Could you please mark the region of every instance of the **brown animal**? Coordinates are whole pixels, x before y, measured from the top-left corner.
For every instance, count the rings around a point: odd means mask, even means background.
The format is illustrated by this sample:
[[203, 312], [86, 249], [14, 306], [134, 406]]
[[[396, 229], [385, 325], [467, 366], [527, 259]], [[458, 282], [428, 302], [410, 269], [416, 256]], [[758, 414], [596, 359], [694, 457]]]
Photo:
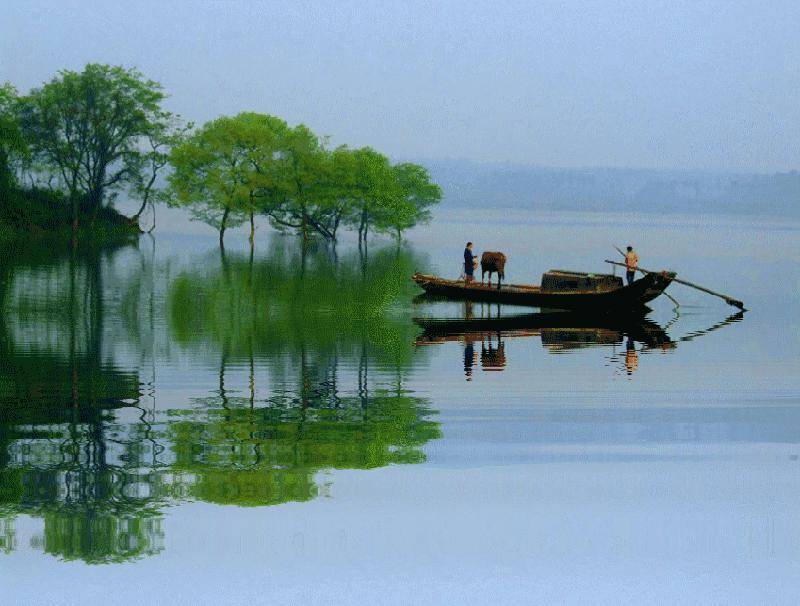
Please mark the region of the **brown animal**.
[[505, 279], [504, 270], [506, 259], [506, 254], [499, 252], [491, 252], [487, 251], [482, 253], [481, 260], [481, 266], [482, 276], [481, 283], [483, 283], [485, 273], [489, 272], [489, 278], [488, 283], [491, 287], [491, 277], [493, 272], [497, 272], [498, 276], [497, 288], [500, 289], [500, 283], [501, 279]]

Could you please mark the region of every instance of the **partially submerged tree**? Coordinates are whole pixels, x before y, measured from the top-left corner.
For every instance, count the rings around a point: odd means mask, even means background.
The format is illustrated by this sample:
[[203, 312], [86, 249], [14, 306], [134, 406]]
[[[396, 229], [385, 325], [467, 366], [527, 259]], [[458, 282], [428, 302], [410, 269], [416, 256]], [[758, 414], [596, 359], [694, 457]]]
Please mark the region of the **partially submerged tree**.
[[429, 172], [425, 167], [411, 163], [402, 163], [392, 167], [397, 186], [397, 196], [392, 198], [389, 203], [390, 209], [385, 216], [386, 222], [380, 226], [383, 231], [390, 231], [400, 243], [402, 233], [420, 223], [425, 223], [431, 219], [431, 207], [440, 202], [442, 197], [441, 188], [436, 184], [431, 182]]
[[280, 153], [282, 160], [281, 191], [278, 196], [278, 203], [267, 208], [267, 213], [275, 227], [280, 230], [294, 229], [302, 238], [306, 245], [312, 233], [317, 233], [328, 239], [333, 239], [334, 235], [328, 225], [328, 214], [330, 199], [326, 194], [326, 188], [330, 180], [330, 166], [327, 153], [318, 137], [303, 124], [287, 131]]
[[226, 228], [249, 217], [251, 227], [250, 240], [254, 238], [254, 215], [260, 210], [277, 204], [282, 195], [284, 170], [279, 169], [283, 163], [282, 142], [288, 128], [283, 121], [275, 117], [252, 113], [243, 113], [233, 117], [223, 117], [207, 123], [178, 146], [173, 148], [169, 158], [173, 171], [169, 178], [175, 204], [187, 206], [191, 209], [203, 209], [197, 217], [217, 227], [222, 245]]
[[324, 222], [333, 242], [336, 243], [338, 230], [356, 205], [358, 199], [357, 176], [357, 160], [353, 151], [346, 146], [340, 146], [329, 154], [325, 185], [322, 194], [326, 199]]
[[429, 218], [431, 206], [441, 200], [441, 189], [431, 182], [427, 169], [408, 163], [393, 166], [386, 156], [370, 148], [352, 149], [342, 146], [332, 151], [326, 149], [323, 140], [302, 124], [292, 128], [280, 119], [265, 114], [244, 113], [210, 121], [173, 149], [169, 158], [173, 171], [170, 181], [174, 204], [188, 207], [193, 214], [219, 230], [222, 245], [226, 228], [249, 219], [251, 245], [254, 239], [255, 214], [264, 214], [278, 231], [298, 233], [306, 246], [313, 235], [335, 243], [340, 226], [344, 225], [359, 231], [359, 247], [366, 247], [369, 231], [390, 233], [400, 241], [402, 232]]
[[386, 215], [392, 199], [399, 195], [389, 159], [384, 155], [368, 147], [353, 150], [356, 164], [355, 184], [352, 198], [353, 203], [348, 219], [349, 224], [358, 230], [359, 247], [366, 246], [369, 232], [371, 228], [379, 228], [389, 220]]

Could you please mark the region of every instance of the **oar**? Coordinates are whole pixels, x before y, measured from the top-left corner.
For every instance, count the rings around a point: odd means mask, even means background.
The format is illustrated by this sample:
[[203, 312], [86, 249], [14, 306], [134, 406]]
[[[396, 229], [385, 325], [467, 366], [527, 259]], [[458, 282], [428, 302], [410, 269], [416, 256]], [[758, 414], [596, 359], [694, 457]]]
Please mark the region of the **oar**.
[[[725, 294], [719, 293], [704, 287], [684, 280], [678, 279], [676, 276], [673, 281], [696, 289], [706, 293], [723, 299], [727, 303], [744, 311], [746, 310], [742, 301], [736, 299]], [[660, 273], [640, 267], [636, 268], [644, 273]], [[614, 265], [625, 266], [625, 264], [610, 260], [606, 260], [606, 262]]]

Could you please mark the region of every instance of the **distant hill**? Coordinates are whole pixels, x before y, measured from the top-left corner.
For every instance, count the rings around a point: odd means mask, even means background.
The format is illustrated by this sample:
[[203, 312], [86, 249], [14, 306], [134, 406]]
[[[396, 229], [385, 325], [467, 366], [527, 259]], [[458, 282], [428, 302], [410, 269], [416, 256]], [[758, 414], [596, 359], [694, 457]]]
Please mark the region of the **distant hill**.
[[461, 160], [415, 160], [428, 167], [434, 180], [444, 188], [444, 205], [451, 208], [476, 208], [491, 207], [548, 210], [619, 211], [663, 213], [727, 213], [790, 216], [800, 216], [800, 172], [768, 174], [730, 173], [722, 172], [603, 168], [571, 169], [545, 168], [506, 164], [481, 163]]

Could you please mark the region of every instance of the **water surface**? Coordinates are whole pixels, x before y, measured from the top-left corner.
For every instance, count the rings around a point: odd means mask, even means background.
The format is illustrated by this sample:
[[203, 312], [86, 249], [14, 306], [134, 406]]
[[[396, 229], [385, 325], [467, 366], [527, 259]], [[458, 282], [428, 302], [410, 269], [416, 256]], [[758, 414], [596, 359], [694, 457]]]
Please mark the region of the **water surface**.
[[[294, 239], [263, 234], [254, 252], [234, 236], [223, 253], [211, 237], [162, 234], [129, 248], [65, 250], [32, 244], [4, 251], [0, 282], [0, 581], [15, 603], [80, 603], [113, 595], [117, 603], [295, 602], [300, 599], [331, 603], [795, 603], [800, 536], [796, 497], [800, 489], [800, 341], [798, 334], [800, 242], [797, 223], [745, 218], [503, 213], [445, 214], [401, 248], [374, 242], [365, 260], [345, 242], [335, 256], [323, 248], [302, 255]], [[611, 245], [635, 244], [645, 267], [666, 268], [746, 301], [746, 314], [683, 287], [670, 288], [680, 307], [662, 297], [643, 321], [577, 323], [494, 305], [414, 304], [413, 270], [456, 276], [464, 242], [469, 239], [481, 250], [505, 250], [510, 282], [536, 282], [547, 268], [608, 271], [602, 260], [616, 255]], [[430, 318], [461, 322], [430, 328]]]

